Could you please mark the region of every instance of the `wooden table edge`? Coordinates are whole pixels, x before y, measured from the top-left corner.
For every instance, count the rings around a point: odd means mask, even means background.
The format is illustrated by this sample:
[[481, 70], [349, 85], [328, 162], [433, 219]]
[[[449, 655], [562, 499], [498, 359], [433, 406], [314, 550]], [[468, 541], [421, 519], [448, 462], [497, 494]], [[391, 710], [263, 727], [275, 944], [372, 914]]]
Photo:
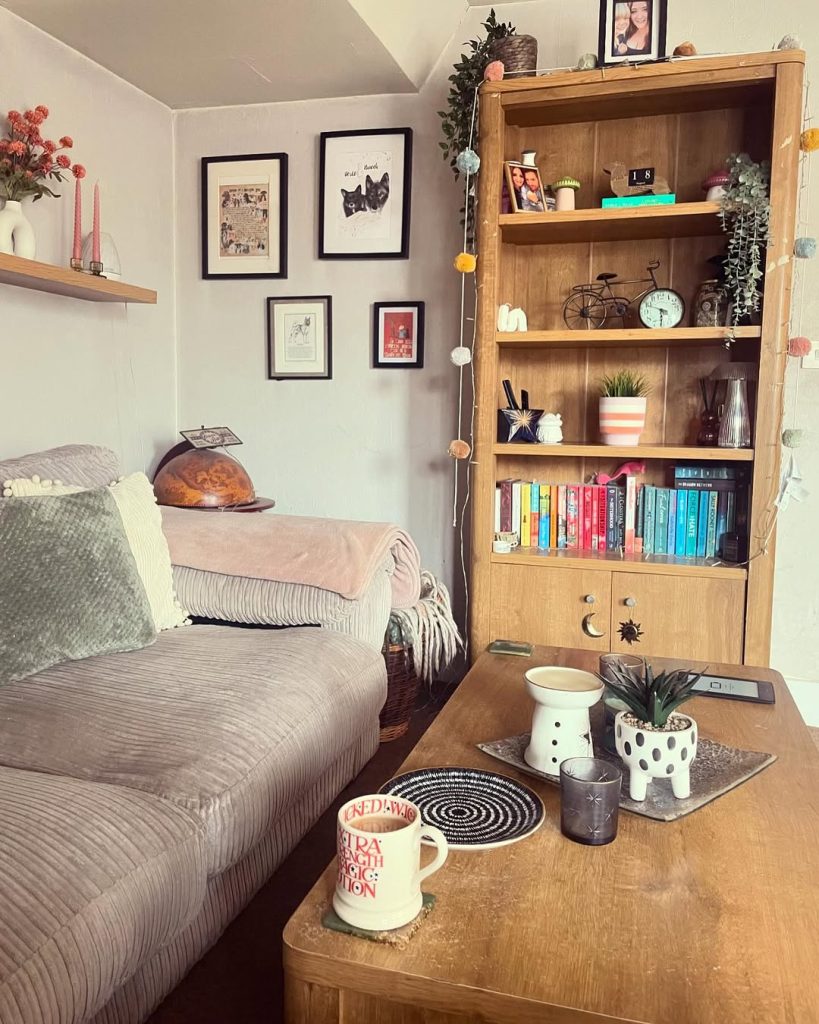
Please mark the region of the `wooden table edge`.
[[[648, 1024], [644, 1021], [575, 1008], [474, 986], [468, 986], [421, 975], [406, 975], [393, 968], [368, 965], [315, 952], [301, 950], [292, 944], [288, 936], [289, 921], [283, 934], [283, 957], [285, 988], [291, 981], [324, 989], [353, 991], [371, 997], [464, 1017], [465, 1021], [474, 1019], [473, 1013], [495, 1024]], [[354, 942], [364, 942], [369, 940], [349, 938]]]

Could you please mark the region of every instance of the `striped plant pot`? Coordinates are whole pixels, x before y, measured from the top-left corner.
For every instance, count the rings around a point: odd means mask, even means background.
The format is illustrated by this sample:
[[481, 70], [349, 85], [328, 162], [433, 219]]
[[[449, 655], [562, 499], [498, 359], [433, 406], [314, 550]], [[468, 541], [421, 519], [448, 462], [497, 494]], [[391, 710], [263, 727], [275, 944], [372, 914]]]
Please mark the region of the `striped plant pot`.
[[605, 445], [637, 446], [645, 425], [646, 413], [646, 397], [600, 397], [599, 402], [599, 417], [601, 440]]

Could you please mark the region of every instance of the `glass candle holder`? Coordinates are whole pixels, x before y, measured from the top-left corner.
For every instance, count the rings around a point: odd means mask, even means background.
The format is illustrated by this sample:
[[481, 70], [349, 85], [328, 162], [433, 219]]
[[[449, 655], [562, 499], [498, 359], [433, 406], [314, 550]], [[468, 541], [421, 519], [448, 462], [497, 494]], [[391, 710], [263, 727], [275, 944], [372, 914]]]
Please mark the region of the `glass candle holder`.
[[613, 841], [617, 835], [622, 774], [620, 770], [608, 762], [598, 758], [577, 757], [564, 760], [560, 765], [561, 831], [570, 840], [586, 845], [604, 845]]

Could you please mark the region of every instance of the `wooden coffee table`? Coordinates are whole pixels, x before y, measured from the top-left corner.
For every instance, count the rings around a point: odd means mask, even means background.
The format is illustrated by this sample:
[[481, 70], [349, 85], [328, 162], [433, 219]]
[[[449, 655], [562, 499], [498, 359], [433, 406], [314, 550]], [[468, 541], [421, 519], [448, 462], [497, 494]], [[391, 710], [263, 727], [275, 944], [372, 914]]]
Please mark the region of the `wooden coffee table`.
[[437, 896], [436, 907], [403, 951], [324, 930], [319, 923], [333, 890], [336, 863], [331, 864], [285, 927], [286, 1020], [291, 1024], [455, 1024], [467, 1021], [507, 1024], [586, 1024], [597, 1021], [672, 1024], [813, 1024], [819, 1021], [819, 756], [781, 677], [773, 671], [711, 666], [711, 671], [768, 679], [776, 686], [776, 707], [700, 697], [689, 705], [703, 736], [778, 755], [779, 761], [743, 785], [678, 822], [662, 823], [623, 812], [616, 842], [598, 849], [574, 844], [559, 834], [559, 791], [483, 754], [473, 744], [529, 730], [532, 708], [523, 688], [523, 671], [535, 664], [562, 664], [596, 670], [596, 653], [538, 647], [531, 659], [483, 654], [400, 770], [447, 764], [482, 767], [521, 779], [542, 796], [548, 819], [535, 835], [514, 845], [487, 852], [454, 851], [428, 885]]

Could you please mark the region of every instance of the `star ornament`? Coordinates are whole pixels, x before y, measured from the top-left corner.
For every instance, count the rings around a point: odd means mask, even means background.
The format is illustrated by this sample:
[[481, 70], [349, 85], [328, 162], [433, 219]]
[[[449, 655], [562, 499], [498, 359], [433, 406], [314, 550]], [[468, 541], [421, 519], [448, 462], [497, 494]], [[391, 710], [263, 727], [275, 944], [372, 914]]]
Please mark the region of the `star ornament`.
[[542, 412], [534, 410], [503, 409], [503, 414], [507, 421], [509, 430], [507, 439], [508, 443], [514, 441], [529, 443], [538, 443], [537, 428]]

